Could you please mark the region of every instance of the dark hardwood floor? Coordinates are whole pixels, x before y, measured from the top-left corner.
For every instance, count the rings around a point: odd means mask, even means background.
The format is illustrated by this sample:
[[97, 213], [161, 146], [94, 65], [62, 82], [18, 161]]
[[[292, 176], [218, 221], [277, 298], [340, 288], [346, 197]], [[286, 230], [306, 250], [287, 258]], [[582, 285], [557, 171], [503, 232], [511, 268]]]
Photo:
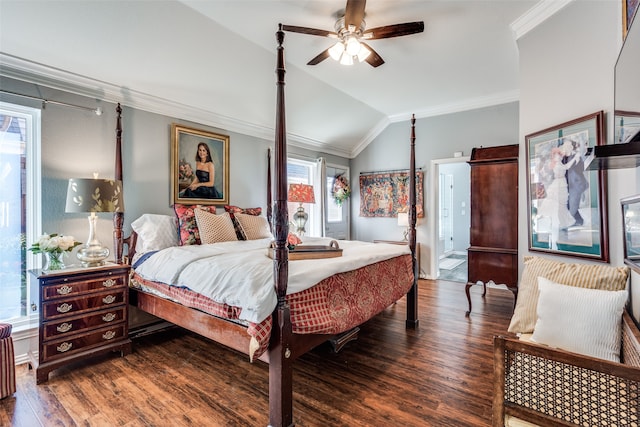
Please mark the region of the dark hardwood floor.
[[[473, 311], [470, 317], [464, 317], [467, 305], [463, 284], [453, 282], [420, 280], [419, 302], [420, 328], [414, 331], [405, 329], [405, 300], [401, 300], [361, 327], [359, 340], [348, 344], [339, 354], [333, 354], [329, 345], [322, 345], [296, 361], [294, 376], [294, 416], [297, 426], [487, 426], [491, 422], [492, 365], [492, 335], [506, 331], [513, 306], [513, 293], [504, 289], [489, 288], [483, 302], [480, 285], [472, 287]], [[250, 364], [246, 356], [179, 328], [135, 339], [133, 353], [123, 358], [110, 355], [62, 368], [51, 373], [48, 383], [36, 386], [34, 373], [24, 365], [17, 366], [18, 390], [14, 396], [0, 401], [0, 426], [266, 426], [268, 422], [268, 366], [261, 362]]]

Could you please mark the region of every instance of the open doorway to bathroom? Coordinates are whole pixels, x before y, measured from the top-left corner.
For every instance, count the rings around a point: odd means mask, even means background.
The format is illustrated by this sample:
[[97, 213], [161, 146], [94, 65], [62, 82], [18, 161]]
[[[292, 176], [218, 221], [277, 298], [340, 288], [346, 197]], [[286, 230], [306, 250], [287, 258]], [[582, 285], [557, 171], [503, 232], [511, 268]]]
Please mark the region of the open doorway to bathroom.
[[435, 160], [433, 166], [434, 184], [438, 183], [433, 196], [437, 202], [434, 210], [437, 214], [435, 220], [434, 228], [431, 234], [434, 238], [432, 244], [433, 251], [432, 270], [431, 276], [439, 279], [467, 283], [467, 250], [469, 246], [469, 236], [470, 218], [469, 214], [470, 200], [470, 168], [467, 162], [469, 157], [460, 157], [451, 159]]

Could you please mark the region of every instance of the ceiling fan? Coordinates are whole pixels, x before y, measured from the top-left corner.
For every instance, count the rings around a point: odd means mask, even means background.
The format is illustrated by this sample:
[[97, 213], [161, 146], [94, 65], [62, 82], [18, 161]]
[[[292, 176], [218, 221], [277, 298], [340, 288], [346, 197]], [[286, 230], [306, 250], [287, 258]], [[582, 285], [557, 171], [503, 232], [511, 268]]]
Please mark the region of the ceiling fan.
[[366, 0], [347, 0], [344, 16], [337, 20], [335, 26], [335, 32], [304, 27], [287, 25], [283, 25], [282, 29], [286, 31], [333, 38], [337, 38], [338, 42], [309, 61], [306, 65], [315, 65], [330, 57], [344, 65], [352, 65], [355, 59], [365, 61], [375, 68], [385, 63], [379, 54], [364, 41], [389, 38], [424, 32], [424, 21], [397, 24], [384, 26], [366, 30], [366, 24], [364, 20]]

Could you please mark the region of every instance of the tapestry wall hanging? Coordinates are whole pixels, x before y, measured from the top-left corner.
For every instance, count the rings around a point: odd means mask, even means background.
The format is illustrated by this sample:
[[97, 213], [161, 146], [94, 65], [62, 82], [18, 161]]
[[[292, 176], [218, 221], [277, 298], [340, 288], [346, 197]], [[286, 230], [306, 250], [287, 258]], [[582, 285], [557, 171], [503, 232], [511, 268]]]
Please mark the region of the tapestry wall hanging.
[[[409, 200], [409, 180], [408, 171], [403, 172], [379, 172], [360, 174], [360, 217], [396, 217], [398, 212], [408, 208]], [[416, 209], [417, 217], [420, 218], [424, 216], [423, 207], [423, 171], [416, 171]]]

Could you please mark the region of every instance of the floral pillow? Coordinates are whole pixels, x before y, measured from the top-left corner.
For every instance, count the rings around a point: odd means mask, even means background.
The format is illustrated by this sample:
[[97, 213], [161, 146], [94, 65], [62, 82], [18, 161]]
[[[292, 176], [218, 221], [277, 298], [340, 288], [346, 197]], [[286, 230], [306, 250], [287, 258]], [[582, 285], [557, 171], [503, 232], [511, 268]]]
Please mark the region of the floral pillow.
[[198, 208], [214, 214], [216, 213], [216, 206], [188, 205], [175, 204], [174, 209], [178, 221], [179, 227], [180, 245], [197, 245], [201, 244], [200, 237], [194, 211]]
[[248, 215], [259, 216], [262, 211], [262, 207], [250, 208], [241, 208], [237, 206], [229, 205], [225, 205], [224, 208], [226, 212], [228, 212], [232, 220], [236, 234], [239, 240], [247, 240], [247, 237], [241, 227], [234, 214], [244, 214]]

